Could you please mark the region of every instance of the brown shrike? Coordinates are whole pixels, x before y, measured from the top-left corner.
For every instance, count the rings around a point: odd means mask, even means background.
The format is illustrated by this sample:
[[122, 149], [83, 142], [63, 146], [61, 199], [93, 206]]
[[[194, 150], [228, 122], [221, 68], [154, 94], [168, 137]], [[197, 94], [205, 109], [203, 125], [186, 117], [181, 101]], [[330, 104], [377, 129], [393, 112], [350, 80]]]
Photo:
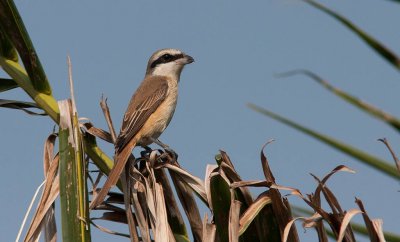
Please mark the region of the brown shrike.
[[123, 118], [121, 130], [115, 144], [115, 164], [108, 177], [103, 187], [91, 203], [89, 208], [93, 208], [103, 202], [111, 187], [116, 184], [134, 147], [139, 146], [146, 146], [152, 143], [162, 144], [157, 139], [167, 127], [174, 113], [176, 106], [178, 94], [178, 83], [184, 66], [195, 61], [192, 57], [177, 49], [163, 49], [155, 52], [150, 58], [148, 62], [145, 78], [140, 85], [132, 97]]

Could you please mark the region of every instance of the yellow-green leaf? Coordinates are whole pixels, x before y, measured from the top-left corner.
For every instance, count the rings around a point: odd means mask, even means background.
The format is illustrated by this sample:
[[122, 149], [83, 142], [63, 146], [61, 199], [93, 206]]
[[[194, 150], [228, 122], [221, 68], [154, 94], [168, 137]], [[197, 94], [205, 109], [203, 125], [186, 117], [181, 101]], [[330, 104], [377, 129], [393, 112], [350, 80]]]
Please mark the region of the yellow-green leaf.
[[302, 0], [313, 6], [329, 15], [340, 22], [354, 33], [366, 43], [370, 47], [374, 50], [382, 57], [398, 69], [400, 69], [400, 58], [396, 54], [381, 43], [377, 40], [365, 32], [349, 20], [339, 14], [335, 12], [323, 5], [312, 0]]
[[400, 120], [394, 116], [370, 104], [365, 102], [354, 96], [335, 87], [325, 80], [316, 74], [308, 70], [296, 70], [283, 73], [278, 76], [286, 76], [298, 74], [303, 74], [311, 78], [331, 92], [344, 100], [349, 103], [355, 106], [361, 110], [383, 121], [398, 131], [400, 131]]
[[255, 111], [270, 117], [284, 124], [289, 126], [310, 136], [315, 138], [320, 141], [327, 144], [332, 147], [340, 151], [345, 153], [354, 158], [396, 179], [400, 179], [400, 175], [396, 168], [388, 162], [374, 156], [356, 148], [343, 142], [337, 140], [326, 135], [324, 135], [313, 130], [305, 127], [290, 120], [268, 110], [253, 104], [248, 104], [249, 107]]
[[[39, 92], [47, 95], [51, 95], [51, 88], [34, 47], [27, 31], [16, 7], [12, 0], [5, 0], [0, 2], [0, 26], [3, 32], [10, 41], [12, 45], [16, 48], [20, 56], [34, 88], [35, 90]], [[13, 58], [15, 62], [15, 58]]]

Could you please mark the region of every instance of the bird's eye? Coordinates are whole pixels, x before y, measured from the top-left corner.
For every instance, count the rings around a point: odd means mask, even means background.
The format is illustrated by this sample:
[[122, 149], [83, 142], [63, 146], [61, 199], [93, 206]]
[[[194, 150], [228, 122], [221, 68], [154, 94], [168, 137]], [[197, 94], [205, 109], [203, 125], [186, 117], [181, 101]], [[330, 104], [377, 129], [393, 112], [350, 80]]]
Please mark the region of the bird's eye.
[[172, 59], [172, 55], [168, 54], [164, 54], [163, 57], [164, 60], [168, 60], [167, 61]]

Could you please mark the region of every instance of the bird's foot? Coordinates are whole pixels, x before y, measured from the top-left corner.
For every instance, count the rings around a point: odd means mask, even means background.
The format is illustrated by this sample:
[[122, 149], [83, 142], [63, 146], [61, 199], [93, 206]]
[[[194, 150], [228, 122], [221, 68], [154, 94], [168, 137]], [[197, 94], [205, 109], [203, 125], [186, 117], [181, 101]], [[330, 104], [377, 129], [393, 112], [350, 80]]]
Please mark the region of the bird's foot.
[[159, 140], [157, 139], [153, 139], [153, 142], [157, 144], [164, 149], [164, 151], [161, 155], [161, 158], [164, 158], [164, 155], [168, 156], [169, 159], [168, 160], [172, 163], [178, 160], [178, 154], [172, 149], [167, 145], [163, 143]]
[[170, 159], [171, 163], [172, 163], [176, 161], [177, 161], [178, 157], [178, 155], [174, 150], [169, 147], [165, 147], [167, 148], [164, 148], [165, 152], [170, 156], [171, 160]]
[[163, 150], [159, 150], [161, 155], [160, 156], [159, 158], [165, 162], [173, 163], [177, 161], [178, 157], [178, 155], [175, 151], [168, 147], [164, 147]]
[[146, 157], [150, 155], [153, 150], [148, 146], [145, 146], [141, 147], [145, 149], [144, 150], [140, 152], [141, 156], [142, 157]]

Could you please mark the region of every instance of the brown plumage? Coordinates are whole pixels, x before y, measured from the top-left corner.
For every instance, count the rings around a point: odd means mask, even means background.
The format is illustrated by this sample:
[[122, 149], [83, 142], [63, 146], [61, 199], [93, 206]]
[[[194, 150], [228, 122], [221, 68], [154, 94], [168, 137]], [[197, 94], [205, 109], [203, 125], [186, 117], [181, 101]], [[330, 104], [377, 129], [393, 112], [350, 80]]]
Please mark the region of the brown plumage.
[[[160, 105], [164, 101], [168, 91], [168, 83], [166, 77], [154, 76], [145, 79], [139, 87], [131, 99], [127, 109], [124, 115], [123, 121], [120, 133], [116, 141], [115, 145], [117, 153], [120, 153], [125, 146], [139, 131], [143, 126], [146, 120], [148, 120], [150, 116]], [[138, 93], [147, 98], [144, 100], [140, 100], [138, 97]], [[138, 143], [138, 145], [149, 145], [145, 144]]]
[[188, 64], [193, 62], [193, 58], [176, 49], [164, 49], [156, 52], [151, 56], [148, 65], [145, 78], [132, 97], [124, 116], [120, 133], [115, 143], [115, 164], [109, 175], [103, 187], [94, 199], [90, 205], [91, 210], [103, 201], [111, 187], [116, 184], [121, 174], [132, 151], [135, 146], [145, 146], [151, 144], [158, 138], [168, 125], [172, 117], [175, 110], [177, 99], [179, 77], [184, 65]]

